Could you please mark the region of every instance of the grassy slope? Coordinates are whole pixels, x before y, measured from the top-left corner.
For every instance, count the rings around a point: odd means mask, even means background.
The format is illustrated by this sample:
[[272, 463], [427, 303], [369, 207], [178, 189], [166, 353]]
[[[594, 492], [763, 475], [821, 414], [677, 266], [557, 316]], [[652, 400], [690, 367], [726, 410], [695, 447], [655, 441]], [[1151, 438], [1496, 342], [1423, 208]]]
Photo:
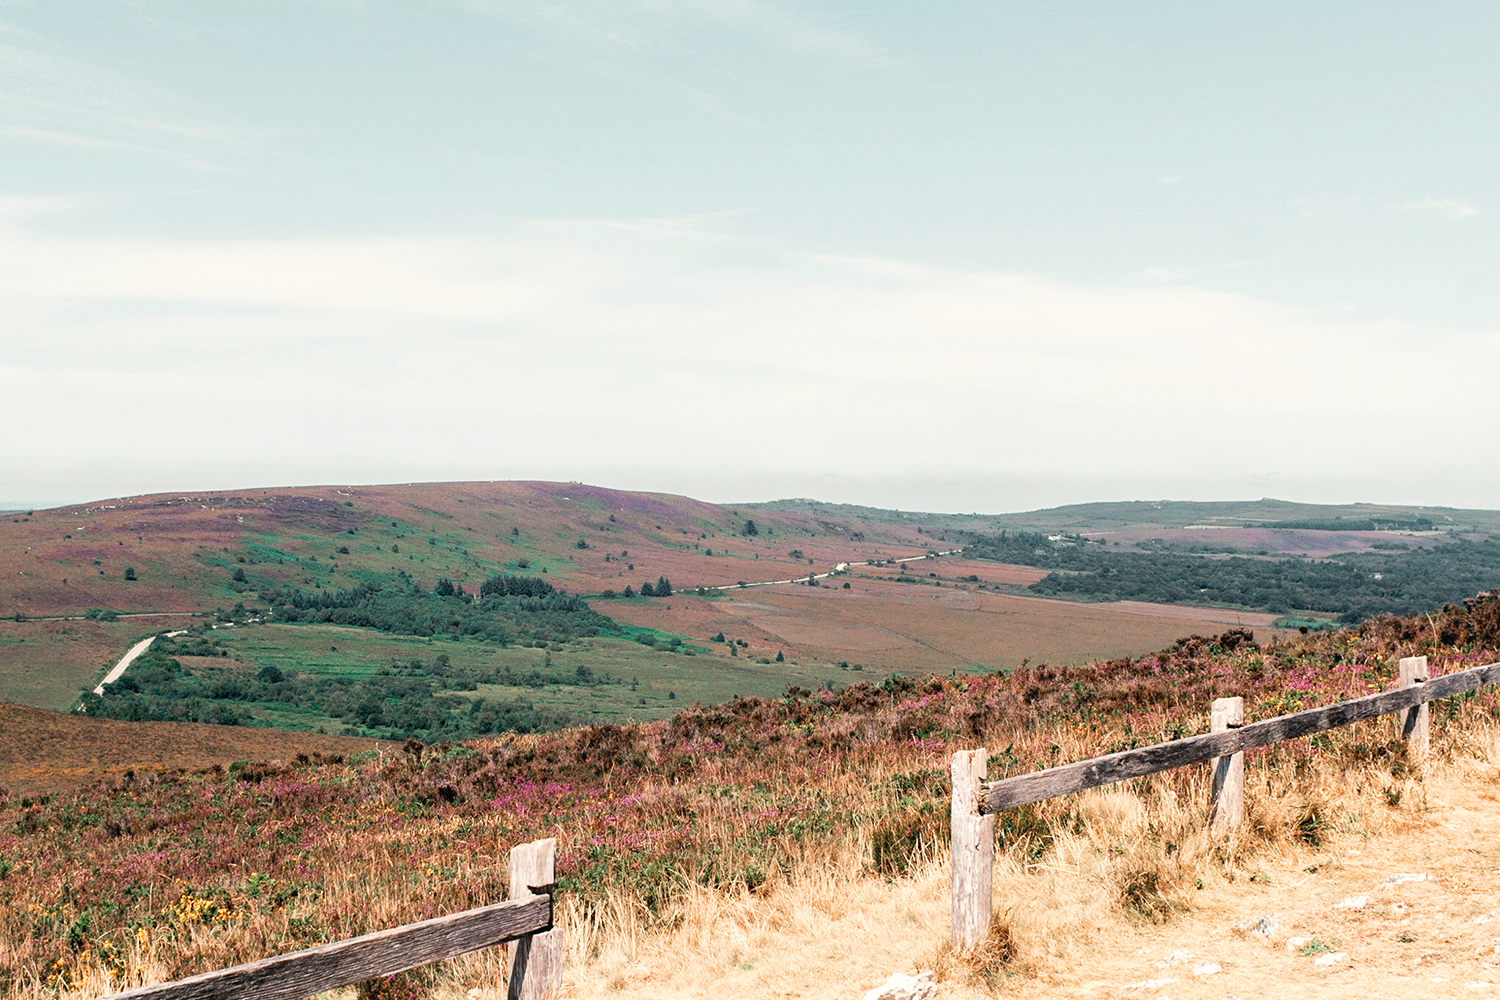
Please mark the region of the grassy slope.
[[[508, 666], [520, 674], [539, 668], [547, 658], [565, 671], [584, 664], [597, 675], [609, 675], [613, 682], [591, 686], [553, 685], [537, 688], [482, 684], [477, 691], [455, 692], [463, 697], [527, 698], [563, 710], [580, 723], [630, 723], [664, 718], [690, 702], [722, 702], [738, 695], [775, 695], [792, 683], [816, 689], [840, 673], [825, 663], [795, 660], [763, 665], [749, 655], [732, 658], [724, 654], [691, 656], [650, 649], [628, 639], [588, 638], [552, 650], [512, 647], [441, 637], [421, 638], [332, 625], [286, 625], [264, 624], [215, 632], [231, 653], [231, 660], [184, 658], [182, 662], [191, 670], [237, 670], [252, 672], [267, 665], [312, 674], [339, 674], [356, 678], [389, 665], [393, 659], [430, 661], [447, 654], [455, 665], [469, 667]], [[344, 723], [320, 715], [271, 711], [272, 720], [285, 728], [341, 731]], [[693, 647], [708, 653], [706, 644]]]
[[137, 723], [91, 719], [22, 706], [0, 704], [0, 786], [17, 796], [65, 793], [106, 780], [118, 780], [128, 771], [137, 772], [141, 780], [165, 772], [228, 766], [238, 759], [292, 758], [297, 754], [354, 754], [372, 749], [377, 741], [354, 738], [278, 732], [247, 728], [181, 723]]
[[[0, 521], [0, 616], [77, 615], [91, 608], [157, 612], [200, 613], [255, 600], [256, 583], [349, 587], [371, 574], [403, 569], [429, 589], [442, 576], [472, 589], [496, 571], [538, 574], [573, 592], [594, 593], [667, 576], [680, 586], [793, 576], [814, 560], [821, 571], [853, 555], [879, 558], [924, 550], [914, 531], [858, 523], [827, 525], [807, 516], [760, 517], [764, 530], [754, 538], [740, 534], [745, 520], [733, 511], [681, 497], [602, 490], [577, 484], [481, 483], [352, 488], [268, 489], [209, 495], [136, 497], [19, 515]], [[64, 708], [80, 687], [96, 680], [110, 656], [100, 648], [36, 656], [20, 642], [37, 624], [0, 626], [0, 698]], [[123, 638], [173, 624], [172, 618], [114, 625]], [[738, 693], [735, 685], [714, 680], [702, 694]], [[249, 584], [236, 586], [233, 571], [244, 570]], [[99, 631], [90, 625], [68, 623], [70, 629]], [[806, 553], [801, 561], [786, 555], [794, 548]], [[865, 539], [851, 543], [849, 536], [861, 530]]]

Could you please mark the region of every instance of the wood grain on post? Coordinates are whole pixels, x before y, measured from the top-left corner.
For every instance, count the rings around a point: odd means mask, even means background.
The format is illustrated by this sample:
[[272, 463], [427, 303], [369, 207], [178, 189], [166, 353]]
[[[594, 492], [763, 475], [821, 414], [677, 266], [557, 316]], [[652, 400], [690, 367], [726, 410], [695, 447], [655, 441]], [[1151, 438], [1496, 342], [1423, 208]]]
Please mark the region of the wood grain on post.
[[114, 994], [105, 1000], [223, 1000], [252, 997], [256, 1000], [294, 1000], [380, 976], [384, 976], [489, 947], [552, 925], [551, 896], [532, 896], [403, 926], [176, 981]]
[[[1230, 755], [1215, 758], [1212, 763], [1212, 802], [1210, 827], [1215, 831], [1224, 831], [1237, 828], [1243, 823], [1244, 809], [1244, 753], [1240, 751]], [[1214, 699], [1211, 711], [1211, 733], [1218, 733], [1240, 728], [1243, 724], [1243, 699], [1239, 697]]]
[[[508, 945], [507, 966], [508, 1000], [544, 1000], [557, 994], [561, 988], [565, 949], [563, 930], [559, 927], [551, 927], [544, 931], [514, 940]], [[509, 859], [509, 895], [512, 900], [534, 899], [537, 892], [551, 893], [555, 878], [556, 840], [549, 838], [511, 848]]]
[[[1412, 760], [1419, 761], [1425, 757], [1429, 747], [1429, 705], [1425, 701], [1407, 710], [1402, 721], [1402, 733], [1407, 743], [1409, 754]], [[1423, 656], [1400, 658], [1399, 665], [1399, 689], [1405, 689], [1426, 684], [1428, 680], [1427, 658]]]
[[974, 751], [956, 751], [951, 766], [952, 791], [951, 810], [951, 854], [952, 864], [951, 929], [953, 948], [962, 951], [971, 948], [983, 940], [988, 932], [992, 911], [992, 884], [994, 857], [994, 815], [980, 815], [983, 782], [987, 774], [987, 749], [981, 748]]
[[1203, 762], [1251, 748], [1266, 746], [1383, 715], [1401, 712], [1436, 699], [1461, 694], [1500, 682], [1500, 662], [1428, 679], [1423, 683], [1253, 723], [1219, 733], [1211, 733], [1104, 756], [986, 784], [982, 806], [986, 813], [1182, 766]]

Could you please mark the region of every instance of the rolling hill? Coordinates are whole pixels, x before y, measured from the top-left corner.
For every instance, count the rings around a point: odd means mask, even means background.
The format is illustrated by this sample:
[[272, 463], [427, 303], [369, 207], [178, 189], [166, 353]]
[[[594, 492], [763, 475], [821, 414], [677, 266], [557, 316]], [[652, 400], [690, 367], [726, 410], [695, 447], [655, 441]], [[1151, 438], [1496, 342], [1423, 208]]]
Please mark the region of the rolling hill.
[[[580, 722], [663, 718], [683, 703], [830, 686], [895, 672], [983, 670], [1039, 661], [1070, 663], [1141, 652], [1220, 623], [1267, 627], [1272, 617], [1230, 610], [1080, 605], [1033, 599], [1023, 589], [1043, 576], [1035, 570], [947, 557], [897, 563], [954, 547], [945, 534], [871, 510], [852, 516], [707, 504], [684, 497], [615, 491], [573, 483], [506, 482], [258, 489], [206, 494], [141, 496], [10, 515], [0, 523], [0, 699], [64, 710], [136, 640], [160, 631], [210, 632], [223, 658], [182, 660], [188, 671], [228, 671], [236, 683], [268, 666], [317, 678], [369, 679], [394, 664], [452, 662], [487, 679], [466, 696], [528, 702]], [[301, 593], [308, 601], [370, 587], [431, 593], [444, 580], [472, 596], [490, 576], [522, 575], [580, 595], [619, 629], [547, 642], [487, 642], [458, 630], [405, 635], [331, 622], [287, 625], [266, 614], [268, 594]], [[246, 717], [260, 723], [345, 733], [351, 725], [307, 706], [262, 704]], [[672, 581], [673, 598], [612, 597], [664, 579]], [[809, 587], [804, 579], [847, 562], [869, 564]], [[579, 667], [610, 683], [576, 684]], [[801, 584], [738, 586], [798, 578]]]

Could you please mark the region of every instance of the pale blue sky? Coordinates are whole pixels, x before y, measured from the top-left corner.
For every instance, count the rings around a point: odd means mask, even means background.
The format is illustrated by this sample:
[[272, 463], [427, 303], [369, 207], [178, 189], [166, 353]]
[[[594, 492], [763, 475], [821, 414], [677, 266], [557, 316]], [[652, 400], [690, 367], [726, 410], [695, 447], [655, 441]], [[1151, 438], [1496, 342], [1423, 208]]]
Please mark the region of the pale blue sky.
[[641, 3], [0, 3], [0, 501], [51, 502], [147, 491], [309, 482], [558, 477], [731, 500], [794, 495], [932, 509], [999, 510], [1101, 498], [1265, 496], [1500, 506], [1500, 469], [1488, 445], [1500, 332], [1500, 85], [1492, 63], [1500, 12], [1490, 5], [1063, 3], [788, 5], [750, 0]]

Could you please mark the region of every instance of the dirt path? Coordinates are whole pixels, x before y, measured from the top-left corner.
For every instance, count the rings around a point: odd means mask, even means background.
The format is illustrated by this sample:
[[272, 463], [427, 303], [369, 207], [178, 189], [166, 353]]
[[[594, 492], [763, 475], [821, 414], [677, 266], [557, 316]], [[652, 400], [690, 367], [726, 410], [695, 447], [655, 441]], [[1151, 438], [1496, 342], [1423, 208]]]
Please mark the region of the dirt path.
[[[1192, 912], [1161, 925], [1133, 924], [1117, 915], [1055, 938], [1026, 941], [1034, 968], [1004, 979], [998, 995], [1023, 998], [1066, 997], [1211, 1000], [1305, 996], [1334, 998], [1500, 996], [1500, 768], [1479, 764], [1463, 777], [1428, 781], [1426, 806], [1376, 836], [1352, 822], [1319, 850], [1303, 849], [1261, 859], [1256, 868], [1234, 883], [1209, 876]], [[740, 905], [706, 903], [671, 939], [641, 938], [631, 951], [608, 952], [571, 976], [570, 995], [634, 998], [854, 998], [892, 974], [931, 966], [948, 929], [948, 874], [940, 865], [911, 881], [804, 886]], [[1010, 896], [1018, 934], [1025, 935], [1036, 900], [1079, 900], [1091, 889], [1043, 866], [1021, 877], [997, 880], [997, 895]], [[947, 980], [937, 997], [974, 1000], [986, 994]], [[1263, 937], [1242, 926], [1273, 913], [1275, 928]]]

